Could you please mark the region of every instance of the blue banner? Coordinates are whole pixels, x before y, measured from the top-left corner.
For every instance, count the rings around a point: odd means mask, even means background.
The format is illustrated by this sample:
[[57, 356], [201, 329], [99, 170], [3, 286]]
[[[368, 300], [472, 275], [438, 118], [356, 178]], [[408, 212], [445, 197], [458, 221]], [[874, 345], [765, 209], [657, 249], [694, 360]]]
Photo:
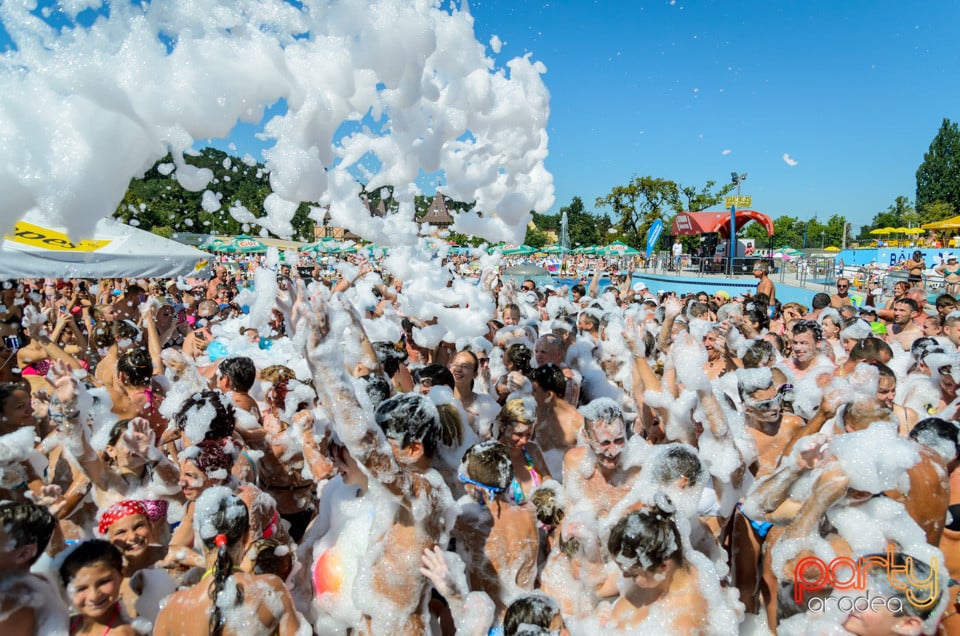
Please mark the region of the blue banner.
[[646, 258], [649, 259], [663, 231], [664, 225], [660, 219], [657, 219], [650, 227], [648, 231], [646, 245]]

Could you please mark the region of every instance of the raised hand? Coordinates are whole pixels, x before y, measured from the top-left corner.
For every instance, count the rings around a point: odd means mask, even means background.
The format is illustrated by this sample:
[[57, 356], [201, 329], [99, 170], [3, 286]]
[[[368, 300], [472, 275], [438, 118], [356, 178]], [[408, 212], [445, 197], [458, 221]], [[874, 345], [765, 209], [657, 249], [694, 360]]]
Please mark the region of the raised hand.
[[437, 592], [446, 598], [462, 596], [462, 591], [458, 589], [457, 583], [452, 577], [442, 549], [436, 545], [433, 549], [426, 548], [421, 556], [422, 567], [419, 572], [431, 581]]
[[41, 487], [39, 495], [36, 495], [29, 491], [25, 495], [39, 506], [46, 507], [52, 516], [56, 518], [67, 502], [63, 495], [61, 486], [55, 485], [46, 485]]
[[155, 448], [155, 435], [146, 419], [141, 417], [135, 417], [128, 423], [126, 432], [123, 433], [121, 439], [133, 453], [141, 457], [146, 458], [151, 448]]
[[631, 352], [635, 357], [642, 358], [646, 357], [646, 347], [644, 333], [641, 326], [637, 325], [632, 317], [628, 316], [625, 321], [625, 328], [623, 332], [623, 337]]
[[665, 313], [665, 318], [675, 318], [681, 314], [683, 310], [683, 305], [680, 300], [675, 297], [670, 297], [665, 300], [663, 305]]

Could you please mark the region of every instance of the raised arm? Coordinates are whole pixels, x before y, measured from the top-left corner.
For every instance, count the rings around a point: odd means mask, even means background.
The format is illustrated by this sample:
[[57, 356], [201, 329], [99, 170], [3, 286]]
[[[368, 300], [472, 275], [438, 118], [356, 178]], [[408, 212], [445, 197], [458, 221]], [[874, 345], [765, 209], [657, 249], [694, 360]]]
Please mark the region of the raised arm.
[[[318, 296], [313, 299], [312, 306], [313, 310], [304, 315], [309, 327], [297, 327], [309, 331], [307, 343], [307, 359], [313, 375], [314, 385], [324, 404], [331, 414], [335, 430], [343, 443], [355, 459], [366, 466], [373, 476], [387, 488], [407, 501], [412, 501], [416, 496], [421, 477], [412, 472], [401, 469], [394, 457], [390, 447], [381, 431], [377, 428], [359, 403], [343, 364], [340, 335], [345, 333], [346, 321], [342, 311], [340, 315], [334, 315], [331, 311], [332, 305]], [[334, 300], [338, 305], [343, 301], [335, 296]]]

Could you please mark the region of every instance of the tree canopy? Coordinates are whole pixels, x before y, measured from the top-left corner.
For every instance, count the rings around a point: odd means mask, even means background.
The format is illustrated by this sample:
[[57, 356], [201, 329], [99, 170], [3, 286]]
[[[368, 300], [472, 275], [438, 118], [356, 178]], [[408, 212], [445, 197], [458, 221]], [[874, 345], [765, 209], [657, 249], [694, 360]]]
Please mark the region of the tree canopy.
[[[960, 131], [957, 124], [945, 118], [938, 132], [931, 143], [916, 174], [916, 206], [928, 219], [923, 222], [935, 221], [954, 215], [960, 207]], [[940, 218], [931, 218], [943, 214]]]
[[[272, 191], [269, 184], [269, 176], [262, 164], [243, 161], [214, 148], [205, 148], [196, 155], [185, 157], [188, 163], [198, 168], [211, 170], [214, 175], [204, 192], [186, 191], [171, 173], [172, 160], [169, 155], [158, 162], [140, 178], [132, 180], [124, 197], [114, 215], [119, 220], [169, 238], [176, 232], [237, 235], [243, 233], [259, 235], [263, 227], [255, 221], [266, 215], [263, 202]], [[294, 239], [313, 240], [313, 221], [308, 217], [310, 205], [301, 203], [293, 218]]]

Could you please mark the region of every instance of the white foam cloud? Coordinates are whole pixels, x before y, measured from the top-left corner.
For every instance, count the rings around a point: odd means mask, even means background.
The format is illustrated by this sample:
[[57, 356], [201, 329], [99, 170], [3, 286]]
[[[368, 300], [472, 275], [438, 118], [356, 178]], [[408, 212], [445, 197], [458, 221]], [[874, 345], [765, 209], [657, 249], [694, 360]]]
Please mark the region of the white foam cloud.
[[788, 153], [784, 153], [782, 157], [784, 162], [791, 167], [797, 166], [799, 162], [793, 159]]
[[[0, 209], [0, 226], [10, 227], [31, 207], [75, 234], [89, 234], [98, 219], [113, 213], [130, 182], [170, 151], [177, 181], [191, 191], [211, 190], [206, 207], [215, 206], [211, 171], [195, 168], [183, 161], [197, 140], [228, 137], [238, 121], [258, 125], [267, 109], [284, 100], [288, 111], [267, 121], [262, 139], [273, 144], [264, 156], [275, 198], [268, 210], [271, 231], [288, 233], [290, 207], [304, 200], [328, 203], [335, 222], [387, 246], [393, 236], [406, 243], [417, 234], [412, 211], [418, 175], [425, 171], [445, 174], [444, 194], [460, 201], [475, 201], [482, 218], [476, 234], [495, 240], [522, 241], [530, 210], [545, 212], [554, 202], [553, 180], [545, 166], [550, 95], [541, 79], [547, 68], [528, 54], [496, 65], [474, 33], [473, 17], [466, 11], [440, 9], [440, 3], [381, 0], [373, 10], [366, 0], [303, 4], [301, 9], [284, 0], [155, 0], [149, 3], [112, 3], [110, 13], [89, 27], [52, 29], [29, 10], [34, 3], [0, 3], [0, 20], [18, 48], [0, 57], [0, 190], [6, 199]], [[398, 232], [383, 219], [373, 219], [356, 200], [355, 172], [366, 166], [371, 188], [392, 185], [410, 229]], [[74, 0], [63, 5], [64, 18], [71, 19], [93, 0]], [[344, 122], [358, 129], [341, 139]], [[378, 124], [364, 127], [366, 116]]]

